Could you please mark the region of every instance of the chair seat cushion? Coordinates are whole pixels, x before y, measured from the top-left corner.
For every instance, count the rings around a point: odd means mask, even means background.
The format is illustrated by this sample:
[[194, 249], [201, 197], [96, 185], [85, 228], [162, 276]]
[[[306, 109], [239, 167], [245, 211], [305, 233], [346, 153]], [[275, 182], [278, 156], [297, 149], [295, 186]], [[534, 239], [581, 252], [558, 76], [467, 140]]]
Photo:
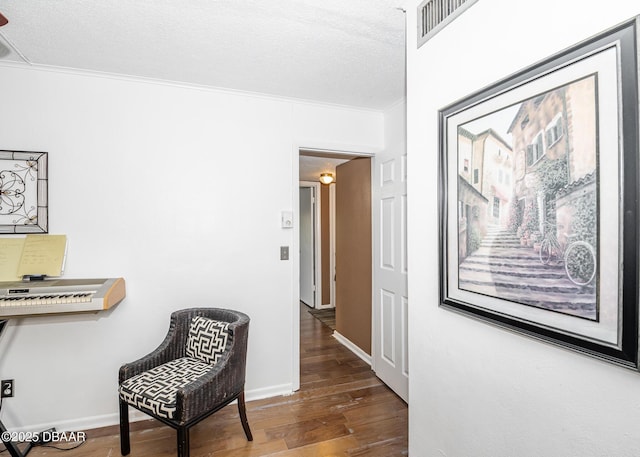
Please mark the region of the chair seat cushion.
[[170, 361], [126, 380], [120, 385], [119, 392], [120, 398], [127, 403], [149, 414], [169, 419], [173, 419], [175, 413], [177, 390], [196, 380], [213, 368], [211, 365], [190, 357], [184, 357]]

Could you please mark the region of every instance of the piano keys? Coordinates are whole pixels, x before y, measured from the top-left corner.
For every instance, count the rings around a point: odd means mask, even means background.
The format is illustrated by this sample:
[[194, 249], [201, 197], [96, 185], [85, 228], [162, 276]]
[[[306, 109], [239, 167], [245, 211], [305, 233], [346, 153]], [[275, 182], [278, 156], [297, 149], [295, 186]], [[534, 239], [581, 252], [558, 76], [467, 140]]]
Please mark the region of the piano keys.
[[0, 319], [35, 315], [90, 312], [95, 312], [108, 309], [117, 304], [125, 298], [125, 282], [123, 278], [109, 278], [105, 279], [46, 279], [41, 281], [19, 282], [0, 282]]

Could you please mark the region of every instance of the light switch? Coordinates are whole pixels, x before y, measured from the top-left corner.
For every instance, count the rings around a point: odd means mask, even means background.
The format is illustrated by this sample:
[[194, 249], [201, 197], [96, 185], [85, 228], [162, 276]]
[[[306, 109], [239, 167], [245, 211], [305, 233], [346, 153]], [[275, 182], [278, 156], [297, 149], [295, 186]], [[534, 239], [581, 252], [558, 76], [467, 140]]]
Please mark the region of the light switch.
[[281, 227], [284, 228], [293, 228], [293, 212], [289, 211], [282, 211], [281, 216]]
[[280, 260], [289, 260], [289, 246], [281, 246], [280, 249]]

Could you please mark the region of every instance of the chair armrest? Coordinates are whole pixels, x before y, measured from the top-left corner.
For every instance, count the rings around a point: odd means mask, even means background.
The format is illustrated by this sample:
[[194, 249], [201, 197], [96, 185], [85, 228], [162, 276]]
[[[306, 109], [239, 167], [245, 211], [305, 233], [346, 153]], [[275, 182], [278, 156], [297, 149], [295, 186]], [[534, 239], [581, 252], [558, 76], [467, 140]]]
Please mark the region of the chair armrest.
[[157, 348], [150, 353], [132, 362], [122, 365], [119, 370], [119, 384], [126, 380], [143, 372], [182, 356], [183, 349], [180, 345], [180, 340], [184, 341], [184, 336], [180, 334], [177, 328], [176, 321], [172, 316], [168, 332], [163, 341]]
[[176, 408], [174, 419], [180, 423], [184, 423], [206, 412], [212, 411], [235, 397], [244, 390], [245, 378], [245, 354], [239, 350], [243, 347], [242, 343], [238, 347], [234, 344], [208, 372], [196, 380], [179, 389], [176, 396]]

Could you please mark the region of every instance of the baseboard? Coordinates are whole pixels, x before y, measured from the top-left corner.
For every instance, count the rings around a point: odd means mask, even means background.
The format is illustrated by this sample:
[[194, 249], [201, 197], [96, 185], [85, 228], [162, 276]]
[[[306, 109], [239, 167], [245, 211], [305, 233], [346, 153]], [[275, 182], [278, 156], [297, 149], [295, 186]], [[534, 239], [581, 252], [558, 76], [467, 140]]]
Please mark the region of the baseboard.
[[316, 309], [332, 309], [336, 307], [329, 303], [327, 304], [323, 304], [318, 306]]
[[[38, 432], [54, 427], [59, 431], [77, 432], [112, 426], [119, 424], [119, 413], [115, 413], [81, 418], [63, 421], [56, 421], [55, 423], [37, 424], [25, 427], [21, 427], [21, 431]], [[267, 398], [290, 395], [293, 393], [291, 384], [283, 384], [281, 385], [273, 386], [245, 391], [245, 398], [246, 402]], [[150, 416], [132, 408], [129, 408], [129, 421], [133, 423], [138, 421], [150, 419]]]
[[335, 339], [352, 352], [366, 363], [371, 366], [372, 362], [371, 356], [365, 352], [360, 348], [348, 339], [342, 335], [338, 331], [334, 331], [332, 335]]
[[291, 395], [293, 393], [292, 384], [283, 384], [259, 389], [254, 389], [245, 391], [245, 399], [248, 403], [248, 401], [260, 400], [260, 399]]
[[[62, 421], [58, 420], [53, 423], [47, 423], [31, 425], [19, 428], [22, 430], [32, 432], [40, 432], [54, 427], [58, 431], [76, 432], [105, 427], [119, 424], [119, 414], [117, 413], [103, 415], [86, 417]], [[137, 411], [130, 409], [130, 421], [133, 422], [149, 417]]]

